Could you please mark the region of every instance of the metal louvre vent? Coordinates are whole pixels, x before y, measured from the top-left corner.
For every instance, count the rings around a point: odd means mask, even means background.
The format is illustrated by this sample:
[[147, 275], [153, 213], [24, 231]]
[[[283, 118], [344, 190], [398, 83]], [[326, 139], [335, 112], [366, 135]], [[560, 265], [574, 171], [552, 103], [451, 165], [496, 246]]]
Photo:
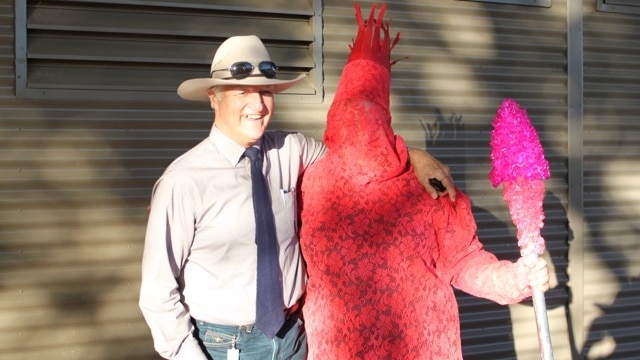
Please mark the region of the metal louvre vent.
[[309, 74], [308, 78], [287, 92], [315, 101], [322, 82], [314, 70], [314, 65], [321, 54], [314, 42], [315, 11], [304, 1], [269, 8], [229, 6], [219, 2], [214, 5], [192, 1], [180, 3], [158, 2], [146, 6], [144, 1], [29, 1], [16, 3], [16, 92], [20, 98], [92, 99], [108, 98], [123, 100], [176, 100], [175, 90], [178, 84], [186, 78], [207, 76], [211, 59], [217, 46], [229, 36], [241, 34], [259, 34], [279, 67], [282, 78], [289, 78], [301, 73]]

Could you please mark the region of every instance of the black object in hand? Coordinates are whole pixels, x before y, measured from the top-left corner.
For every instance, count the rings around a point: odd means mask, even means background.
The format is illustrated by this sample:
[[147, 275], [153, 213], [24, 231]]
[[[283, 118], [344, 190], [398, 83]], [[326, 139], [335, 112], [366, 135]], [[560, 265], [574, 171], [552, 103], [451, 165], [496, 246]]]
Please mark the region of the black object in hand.
[[442, 182], [435, 178], [430, 178], [429, 180], [429, 184], [433, 187], [439, 192], [444, 192], [446, 191], [446, 187], [442, 184]]

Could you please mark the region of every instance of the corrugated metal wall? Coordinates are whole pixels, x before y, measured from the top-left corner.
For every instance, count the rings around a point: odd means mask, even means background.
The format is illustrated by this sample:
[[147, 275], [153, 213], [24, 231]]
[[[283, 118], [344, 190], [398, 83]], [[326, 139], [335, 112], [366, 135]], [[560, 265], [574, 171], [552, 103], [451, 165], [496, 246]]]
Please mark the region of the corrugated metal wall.
[[142, 247], [150, 187], [168, 162], [203, 136], [210, 122], [204, 115], [200, 121], [184, 120], [185, 109], [175, 109], [164, 103], [117, 102], [105, 97], [102, 101], [69, 98], [64, 100], [33, 100], [16, 98], [13, 1], [1, 0], [0, 5], [0, 98], [0, 320], [0, 360], [66, 359], [156, 359], [148, 329], [137, 307]]
[[[451, 0], [388, 1], [392, 29], [401, 32], [401, 41], [394, 53], [394, 58], [409, 57], [393, 67], [393, 125], [413, 147], [425, 147], [452, 167], [457, 184], [473, 197], [480, 235], [487, 247], [503, 258], [516, 259], [515, 231], [499, 191], [488, 183], [490, 124], [502, 99], [512, 97], [526, 108], [539, 133], [552, 167], [552, 178], [547, 184], [545, 235], [558, 284], [547, 296], [555, 359], [572, 359], [571, 348], [582, 358], [630, 359], [640, 350], [638, 320], [638, 215], [640, 211], [638, 180], [639, 91], [638, 16], [595, 12], [595, 0], [584, 0], [584, 153], [569, 151], [568, 100], [567, 1], [554, 0], [550, 8]], [[168, 162], [207, 135], [212, 120], [209, 107], [186, 102], [126, 101], [110, 99], [16, 99], [13, 0], [0, 0], [0, 320], [0, 360], [68, 359], [155, 359], [150, 335], [137, 307], [141, 250], [151, 186]], [[538, 353], [532, 306], [526, 305], [503, 307], [459, 293], [465, 359], [536, 359]], [[301, 131], [321, 138], [325, 112], [331, 100], [354, 33], [353, 2], [327, 0], [323, 5], [324, 103], [278, 102], [276, 128]], [[581, 162], [584, 154], [584, 211], [568, 223], [570, 185], [581, 183], [583, 174], [570, 174], [569, 163]], [[567, 315], [567, 279], [570, 272], [574, 301], [571, 316]], [[248, 6], [251, 2], [230, 1], [225, 6]], [[568, 240], [575, 250], [568, 264]], [[371, 1], [361, 1], [363, 9], [369, 10]]]
[[584, 239], [582, 259], [581, 275], [583, 279], [583, 327], [585, 342], [581, 355], [590, 359], [637, 359], [640, 351], [640, 252], [640, 96], [640, 3], [631, 1], [606, 1], [610, 3], [634, 6], [635, 14], [625, 14], [595, 11], [595, 4], [585, 1], [584, 8]]

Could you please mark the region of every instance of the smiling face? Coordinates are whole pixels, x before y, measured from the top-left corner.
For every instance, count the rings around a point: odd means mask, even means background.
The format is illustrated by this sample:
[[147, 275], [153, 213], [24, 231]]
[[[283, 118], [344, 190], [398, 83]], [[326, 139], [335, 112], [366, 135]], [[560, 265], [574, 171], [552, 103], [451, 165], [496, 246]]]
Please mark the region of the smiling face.
[[214, 123], [217, 128], [225, 134], [241, 145], [247, 148], [255, 144], [263, 135], [271, 119], [274, 108], [274, 98], [271, 86], [222, 86], [215, 89], [209, 89], [209, 96], [211, 105], [215, 112], [215, 119]]

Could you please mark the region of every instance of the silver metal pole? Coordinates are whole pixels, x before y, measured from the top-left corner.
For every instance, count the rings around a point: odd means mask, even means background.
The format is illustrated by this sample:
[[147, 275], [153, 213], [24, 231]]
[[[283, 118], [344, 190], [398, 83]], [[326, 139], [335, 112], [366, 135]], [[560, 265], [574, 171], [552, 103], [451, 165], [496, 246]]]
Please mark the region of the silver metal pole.
[[541, 354], [541, 360], [552, 360], [554, 359], [553, 355], [548, 322], [544, 293], [539, 289], [534, 289], [533, 296], [533, 303], [536, 321], [538, 336], [539, 346]]

